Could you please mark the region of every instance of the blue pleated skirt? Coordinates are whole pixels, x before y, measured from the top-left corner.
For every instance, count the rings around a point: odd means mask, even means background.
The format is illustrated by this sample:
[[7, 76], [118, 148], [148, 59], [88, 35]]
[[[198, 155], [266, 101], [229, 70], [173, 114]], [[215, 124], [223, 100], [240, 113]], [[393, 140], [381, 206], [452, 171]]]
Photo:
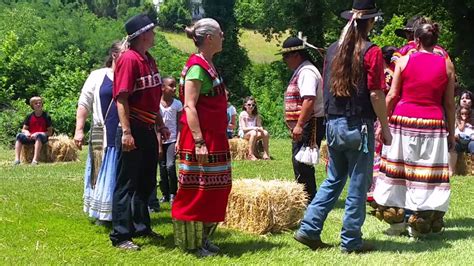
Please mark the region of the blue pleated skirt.
[[115, 185], [118, 155], [118, 150], [114, 147], [107, 147], [104, 152], [104, 157], [97, 179], [95, 188], [92, 188], [91, 179], [91, 158], [89, 154], [87, 158], [84, 180], [84, 212], [93, 218], [104, 221], [112, 221], [112, 203], [113, 193]]

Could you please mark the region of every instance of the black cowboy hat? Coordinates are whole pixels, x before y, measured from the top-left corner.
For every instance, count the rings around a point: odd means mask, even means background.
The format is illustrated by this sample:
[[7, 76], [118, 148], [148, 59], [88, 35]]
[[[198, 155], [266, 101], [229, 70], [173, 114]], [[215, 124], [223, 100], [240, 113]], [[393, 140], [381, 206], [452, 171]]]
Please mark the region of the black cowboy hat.
[[283, 54], [287, 53], [301, 50], [305, 50], [307, 47], [301, 39], [296, 37], [289, 37], [283, 42], [282, 49], [281, 48], [280, 52], [276, 53], [277, 55], [279, 54]]
[[397, 36], [405, 39], [406, 37], [405, 33], [413, 33], [414, 31], [414, 27], [413, 29], [414, 23], [422, 16], [417, 15], [407, 20], [405, 27], [401, 28], [395, 30], [395, 33]]
[[354, 11], [359, 11], [363, 13], [363, 15], [359, 18], [357, 19], [367, 19], [379, 16], [383, 14], [384, 13], [377, 9], [375, 2], [375, 0], [353, 0], [352, 10], [345, 11], [341, 13], [341, 17], [349, 20], [353, 17]]
[[128, 35], [128, 40], [131, 40], [135, 38], [141, 34], [155, 27], [155, 25], [149, 17], [145, 14], [138, 14], [128, 20], [125, 24], [125, 29]]

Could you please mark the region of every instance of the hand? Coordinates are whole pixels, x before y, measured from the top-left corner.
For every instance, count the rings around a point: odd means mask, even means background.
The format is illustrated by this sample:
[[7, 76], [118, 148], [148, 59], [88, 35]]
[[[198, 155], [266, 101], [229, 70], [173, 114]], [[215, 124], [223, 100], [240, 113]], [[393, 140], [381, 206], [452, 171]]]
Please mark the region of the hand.
[[23, 133], [27, 138], [31, 138], [31, 135], [29, 131]]
[[74, 137], [74, 142], [78, 149], [81, 150], [82, 150], [83, 141], [84, 137], [84, 133], [83, 130], [76, 130]]
[[178, 142], [179, 142], [178, 140], [175, 144], [175, 155], [177, 155], [179, 151], [180, 147]]
[[202, 145], [201, 147], [195, 147], [196, 157], [199, 164], [201, 164], [207, 162], [208, 162], [208, 151], [206, 145]]
[[168, 128], [166, 127], [162, 127], [159, 131], [161, 134], [162, 140], [165, 141], [169, 139], [171, 134]]
[[30, 137], [31, 139], [36, 140], [38, 133], [38, 132], [31, 134]]
[[454, 134], [449, 134], [448, 137], [448, 151], [453, 151], [455, 146], [455, 139]]
[[293, 141], [297, 141], [297, 142], [301, 141], [302, 138], [303, 128], [297, 124], [294, 128], [292, 132], [292, 137]]
[[389, 128], [387, 127], [383, 127], [381, 131], [382, 131], [381, 136], [381, 141], [384, 145], [389, 146], [391, 145], [392, 141], [392, 136]]
[[135, 142], [134, 144], [134, 139], [131, 133], [127, 132], [129, 133], [123, 133], [122, 138], [122, 148], [124, 152], [132, 151], [132, 150], [136, 149]]

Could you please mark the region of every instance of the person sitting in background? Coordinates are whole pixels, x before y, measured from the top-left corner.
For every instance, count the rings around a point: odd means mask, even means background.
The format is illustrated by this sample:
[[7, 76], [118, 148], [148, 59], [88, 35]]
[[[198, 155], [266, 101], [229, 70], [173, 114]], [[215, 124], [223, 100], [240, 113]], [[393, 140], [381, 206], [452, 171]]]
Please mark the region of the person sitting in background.
[[236, 118], [237, 112], [235, 107], [230, 103], [229, 98], [229, 92], [226, 88], [227, 107], [227, 119], [228, 123], [227, 130], [227, 135], [228, 139], [229, 139], [233, 138], [234, 132], [236, 125]]
[[269, 149], [269, 133], [262, 127], [262, 123], [261, 118], [258, 113], [256, 102], [254, 98], [249, 96], [244, 99], [243, 110], [239, 116], [239, 136], [244, 139], [249, 140], [249, 160], [257, 160], [256, 153], [256, 144], [258, 140], [263, 139], [263, 147], [264, 151], [262, 159], [266, 160], [270, 160]]
[[[456, 141], [455, 147], [455, 151], [450, 153], [450, 169], [451, 175], [454, 174], [455, 169], [458, 156], [458, 154], [464, 152], [468, 152], [471, 156], [471, 160], [474, 160], [474, 129], [471, 123], [471, 109], [467, 107], [460, 107], [457, 109], [456, 116], [455, 139]], [[471, 174], [474, 174], [474, 165], [471, 169]]]
[[53, 131], [51, 118], [43, 109], [43, 102], [42, 97], [36, 96], [31, 98], [29, 102], [31, 107], [34, 111], [25, 118], [21, 132], [16, 136], [15, 151], [15, 156], [14, 165], [20, 164], [20, 155], [23, 145], [28, 144], [34, 144], [34, 155], [31, 164], [37, 166], [41, 147], [48, 142], [48, 137], [52, 135]]
[[[469, 115], [469, 119], [467, 121], [470, 125], [474, 124], [472, 120], [474, 116], [472, 114], [472, 100], [473, 96], [471, 92], [467, 90], [463, 90], [460, 94], [459, 102], [457, 103], [456, 116], [456, 131], [461, 121], [461, 113], [460, 115], [461, 108], [466, 108], [470, 111]], [[449, 171], [451, 176], [454, 174], [459, 151], [458, 153], [456, 146], [455, 145], [455, 150], [450, 151], [449, 154]], [[461, 127], [464, 127], [464, 121], [463, 124]], [[456, 141], [458, 141], [458, 138], [456, 138]]]

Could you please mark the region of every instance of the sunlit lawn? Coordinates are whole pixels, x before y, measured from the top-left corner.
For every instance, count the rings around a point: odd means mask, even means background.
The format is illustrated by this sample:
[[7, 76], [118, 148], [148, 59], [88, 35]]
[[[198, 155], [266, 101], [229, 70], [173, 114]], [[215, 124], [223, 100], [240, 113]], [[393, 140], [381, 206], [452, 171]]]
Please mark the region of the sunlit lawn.
[[[281, 56], [274, 54], [279, 51], [281, 43], [283, 42], [288, 35], [284, 34], [277, 39], [273, 39], [268, 43], [262, 35], [251, 30], [241, 30], [240, 43], [243, 47], [247, 50], [249, 58], [254, 62], [259, 63], [268, 63], [276, 60], [280, 60]], [[187, 53], [192, 53], [196, 51], [196, 49], [192, 41], [186, 37], [185, 32], [179, 33], [175, 33], [171, 32], [161, 31], [171, 45]]]
[[[138, 252], [123, 252], [112, 247], [108, 238], [109, 229], [95, 225], [82, 213], [83, 174], [85, 153], [81, 152], [81, 161], [71, 163], [41, 164], [35, 167], [27, 165], [12, 167], [13, 151], [0, 148], [0, 265], [35, 264], [133, 264], [137, 265], [154, 264], [176, 264], [180, 265], [201, 264], [220, 265], [225, 264], [320, 265], [421, 265], [470, 265], [474, 256], [474, 178], [457, 176], [452, 179], [452, 198], [449, 211], [446, 216], [447, 228], [443, 234], [431, 237], [422, 241], [413, 241], [405, 237], [388, 237], [381, 233], [387, 226], [369, 215], [363, 228], [364, 238], [376, 244], [380, 251], [363, 255], [344, 255], [336, 248], [323, 251], [311, 251], [292, 239], [292, 232], [263, 236], [257, 236], [220, 228], [215, 236], [215, 241], [222, 249], [222, 254], [214, 258], [198, 259], [192, 255], [183, 253], [173, 245], [172, 227], [168, 205], [163, 205], [163, 211], [158, 214], [152, 214], [153, 229], [165, 235], [165, 241], [155, 241], [148, 239], [139, 239], [142, 250]], [[235, 179], [244, 178], [280, 179], [293, 180], [290, 159], [290, 142], [286, 140], [272, 140], [271, 145], [272, 161], [233, 161], [233, 175]], [[322, 236], [323, 240], [335, 245], [339, 243], [343, 203], [342, 199], [328, 217]], [[321, 183], [324, 167], [319, 165], [317, 179]]]

